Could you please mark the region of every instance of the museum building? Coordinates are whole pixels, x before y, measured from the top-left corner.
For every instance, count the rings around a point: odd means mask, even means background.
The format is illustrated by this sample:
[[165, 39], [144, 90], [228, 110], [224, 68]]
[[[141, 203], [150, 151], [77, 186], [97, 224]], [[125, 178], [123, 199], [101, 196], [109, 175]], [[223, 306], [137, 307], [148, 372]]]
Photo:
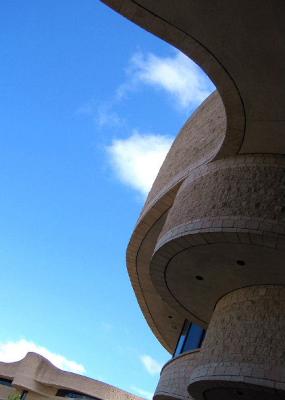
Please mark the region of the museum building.
[[161, 343], [174, 357], [163, 367], [154, 398], [158, 400], [192, 399], [197, 400], [270, 400], [285, 399], [285, 123], [285, 2], [281, 0], [215, 0], [102, 0], [106, 4], [135, 23], [173, 45], [201, 66], [216, 85], [217, 91], [208, 97], [183, 126], [172, 146], [151, 189], [130, 241], [127, 253], [128, 272], [142, 311], [151, 329]]
[[22, 360], [10, 363], [0, 362], [0, 400], [14, 399], [15, 394], [22, 400], [64, 400], [62, 398], [76, 400], [142, 400], [141, 398], [110, 385], [94, 379], [70, 372], [64, 371], [56, 367], [49, 361], [45, 358], [37, 353], [29, 352]]

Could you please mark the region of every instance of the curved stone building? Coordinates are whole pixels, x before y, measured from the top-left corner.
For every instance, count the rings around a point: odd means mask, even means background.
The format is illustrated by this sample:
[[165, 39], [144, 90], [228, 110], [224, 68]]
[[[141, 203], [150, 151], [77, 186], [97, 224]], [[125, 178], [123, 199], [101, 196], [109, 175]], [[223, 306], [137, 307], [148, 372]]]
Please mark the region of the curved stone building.
[[90, 378], [56, 368], [53, 364], [43, 357], [38, 354], [30, 352], [20, 361], [10, 363], [0, 362], [0, 400], [6, 400], [11, 395], [17, 393], [21, 395], [21, 400], [64, 400], [61, 398], [80, 400], [143, 400], [138, 397], [112, 386]]
[[147, 322], [163, 346], [175, 356], [162, 369], [154, 400], [190, 399], [199, 400], [257, 399], [262, 400], [285, 399], [285, 120], [285, 2], [281, 0], [178, 0], [102, 0], [107, 4], [137, 24], [172, 44], [200, 65], [216, 85], [217, 91], [208, 98], [184, 125], [171, 148], [152, 187], [129, 244], [127, 255], [128, 268], [133, 287]]

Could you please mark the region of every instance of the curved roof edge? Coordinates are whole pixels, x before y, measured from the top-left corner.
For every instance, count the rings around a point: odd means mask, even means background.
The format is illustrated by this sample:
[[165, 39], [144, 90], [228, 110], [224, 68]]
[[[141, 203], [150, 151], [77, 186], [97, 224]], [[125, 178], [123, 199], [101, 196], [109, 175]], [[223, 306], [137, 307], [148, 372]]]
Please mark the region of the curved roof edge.
[[[241, 147], [244, 138], [245, 122], [245, 116], [243, 103], [235, 81], [214, 54], [196, 38], [174, 23], [171, 14], [168, 19], [154, 12], [155, 4], [145, 0], [100, 0], [119, 13], [143, 28], [171, 44], [193, 60], [205, 71], [215, 84], [221, 97], [225, 109], [226, 119], [226, 129], [225, 136], [220, 148], [212, 158], [214, 160], [237, 154]], [[160, 194], [144, 211], [140, 217], [130, 241], [127, 252], [127, 264], [132, 285], [137, 297], [138, 302], [149, 325], [155, 335], [164, 347], [171, 353], [174, 349], [177, 341], [184, 316], [180, 315], [168, 305], [159, 297], [149, 281], [149, 264], [159, 233], [155, 227], [158, 222], [168, 211], [172, 205], [179, 187], [187, 176], [187, 173]], [[151, 308], [148, 302], [152, 302], [156, 306]], [[155, 307], [156, 309], [155, 315], [152, 315]]]
[[[224, 138], [226, 128], [223, 105], [218, 94], [213, 92], [201, 105], [183, 127], [172, 146], [157, 177], [153, 188], [160, 179], [162, 172], [166, 173], [164, 166], [174, 164], [168, 161], [176, 157], [176, 153], [182, 145], [184, 150], [191, 145], [197, 136], [204, 138], [208, 135], [208, 120], [212, 121], [211, 125], [212, 129], [220, 130], [218, 141], [210, 142], [212, 146], [208, 147], [209, 154], [202, 154], [200, 161], [193, 164], [190, 160], [191, 157], [187, 151], [184, 155], [185, 161], [183, 169], [169, 180], [164, 181], [164, 185], [153, 198], [151, 202], [146, 204], [134, 230], [127, 251], [127, 263], [129, 276], [138, 301], [147, 322], [155, 335], [164, 347], [170, 352], [174, 350], [185, 316], [165, 302], [159, 295], [153, 284], [150, 274], [150, 265], [154, 250], [169, 210], [172, 206], [180, 186], [190, 173], [200, 166], [206, 164], [216, 157]], [[213, 109], [217, 120], [213, 123]]]
[[19, 389], [33, 392], [41, 396], [55, 398], [58, 389], [64, 389], [81, 393], [88, 396], [94, 397], [101, 400], [141, 400], [141, 398], [124, 391], [113, 386], [97, 380], [71, 372], [64, 371], [56, 367], [48, 360], [37, 353], [29, 352], [24, 358], [18, 361], [9, 363], [4, 362], [0, 362], [0, 376], [12, 380], [12, 386]]
[[199, 65], [215, 84], [224, 104], [227, 118], [227, 129], [224, 143], [216, 157], [218, 159], [237, 154], [240, 150], [244, 139], [246, 120], [244, 106], [239, 90], [234, 79], [216, 56], [193, 35], [186, 32], [182, 28], [171, 21], [172, 15], [170, 15], [166, 18], [153, 11], [150, 6], [144, 6], [143, 3], [150, 4], [144, 0], [100, 0], [104, 3], [125, 17], [141, 27], [177, 48]]

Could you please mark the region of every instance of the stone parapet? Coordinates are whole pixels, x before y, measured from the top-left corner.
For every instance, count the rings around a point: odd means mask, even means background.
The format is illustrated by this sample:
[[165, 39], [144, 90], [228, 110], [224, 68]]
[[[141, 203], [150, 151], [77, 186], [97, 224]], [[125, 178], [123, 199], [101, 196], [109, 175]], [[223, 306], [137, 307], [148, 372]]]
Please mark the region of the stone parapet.
[[163, 400], [170, 397], [172, 398], [184, 400], [192, 400], [192, 396], [189, 396], [187, 389], [189, 382], [189, 377], [192, 373], [196, 365], [199, 358], [199, 350], [195, 350], [181, 355], [170, 360], [163, 368], [161, 372], [160, 379], [154, 395], [154, 400]]

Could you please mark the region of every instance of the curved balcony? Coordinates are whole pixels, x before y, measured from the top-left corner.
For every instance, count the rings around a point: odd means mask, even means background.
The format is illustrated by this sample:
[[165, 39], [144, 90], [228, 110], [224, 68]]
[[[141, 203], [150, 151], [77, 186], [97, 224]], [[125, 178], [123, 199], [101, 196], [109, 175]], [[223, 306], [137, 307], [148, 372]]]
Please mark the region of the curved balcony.
[[154, 395], [154, 400], [179, 399], [192, 399], [189, 395], [187, 388], [189, 384], [189, 377], [194, 369], [195, 369], [200, 351], [200, 348], [180, 355], [170, 360], [162, 369], [159, 382]]
[[156, 336], [169, 352], [173, 353], [179, 332], [179, 328], [183, 323], [184, 312], [178, 313], [163, 300], [154, 287], [150, 274], [149, 265], [160, 234], [169, 210], [174, 202], [177, 191], [181, 184], [189, 175], [191, 171], [215, 158], [224, 141], [225, 137], [227, 124], [224, 106], [218, 93], [216, 91], [206, 100], [184, 125], [172, 146], [152, 187], [129, 244], [127, 254], [128, 269], [132, 284], [145, 317]]

